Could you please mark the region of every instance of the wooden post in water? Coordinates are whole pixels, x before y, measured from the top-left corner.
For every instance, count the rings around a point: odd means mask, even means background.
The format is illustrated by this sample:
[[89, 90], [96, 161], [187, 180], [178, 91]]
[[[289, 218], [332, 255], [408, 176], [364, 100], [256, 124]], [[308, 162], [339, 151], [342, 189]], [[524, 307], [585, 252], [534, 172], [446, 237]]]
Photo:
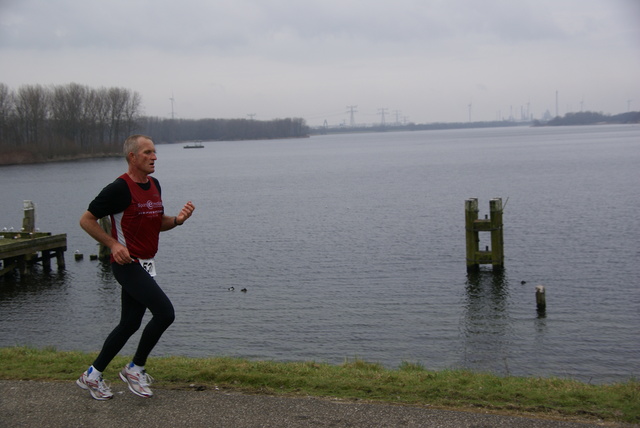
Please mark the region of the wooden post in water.
[[[501, 198], [495, 198], [490, 201], [490, 218], [478, 219], [478, 202], [477, 198], [472, 198], [465, 201], [465, 220], [466, 242], [466, 257], [467, 271], [470, 272], [478, 271], [481, 264], [491, 264], [494, 270], [502, 269], [504, 267], [503, 220], [503, 207]], [[491, 250], [488, 246], [483, 252], [479, 248], [479, 232], [491, 232]]]
[[54, 252], [56, 253], [57, 265], [59, 270], [64, 270], [66, 265], [65, 264], [64, 255], [64, 251], [60, 249], [58, 249]]
[[478, 232], [473, 225], [478, 218], [478, 198], [470, 198], [465, 201], [465, 220], [466, 242], [466, 253], [467, 271], [470, 272], [479, 270], [479, 265], [476, 260], [476, 254], [479, 250], [479, 239]]
[[[111, 235], [111, 226], [110, 217], [108, 216], [100, 219], [99, 222], [100, 225], [107, 234]], [[99, 259], [105, 259], [109, 258], [111, 253], [109, 248], [99, 243], [99, 253], [98, 255]]]
[[545, 287], [541, 285], [537, 285], [535, 288], [536, 294], [536, 302], [538, 311], [543, 312], [544, 312], [546, 308], [546, 304]]
[[490, 212], [491, 234], [491, 256], [493, 269], [502, 269], [504, 266], [504, 256], [503, 233], [503, 226], [502, 221], [503, 213], [502, 198], [495, 198], [490, 201]]
[[49, 251], [45, 250], [46, 251], [42, 251], [41, 256], [43, 268], [43, 270], [47, 272], [51, 270], [51, 255]]

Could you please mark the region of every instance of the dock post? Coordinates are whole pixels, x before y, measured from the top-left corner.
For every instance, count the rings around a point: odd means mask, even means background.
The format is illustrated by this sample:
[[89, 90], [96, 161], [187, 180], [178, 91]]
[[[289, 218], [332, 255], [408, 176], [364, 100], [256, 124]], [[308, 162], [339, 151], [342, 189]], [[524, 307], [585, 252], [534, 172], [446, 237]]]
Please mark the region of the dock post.
[[[110, 217], [107, 217], [100, 218], [99, 223], [102, 228], [107, 234], [111, 235], [111, 226]], [[98, 256], [101, 260], [109, 258], [111, 253], [109, 248], [99, 243], [99, 254]]]
[[503, 228], [502, 219], [503, 213], [502, 198], [493, 198], [490, 202], [491, 241], [491, 256], [493, 269], [502, 269], [504, 266], [504, 256], [503, 233]]
[[35, 232], [35, 208], [34, 203], [30, 200], [24, 200], [23, 203], [24, 214], [23, 221], [23, 226], [22, 228], [23, 232], [31, 233]]
[[56, 250], [56, 254], [57, 264], [59, 270], [64, 270], [66, 266], [65, 264], [64, 255], [64, 251], [62, 250]]
[[25, 259], [25, 256], [18, 256], [16, 262], [17, 260], [17, 267], [19, 272], [22, 277], [26, 276], [29, 274], [28, 267], [27, 263]]
[[538, 285], [535, 287], [536, 299], [536, 303], [538, 311], [544, 312], [546, 308], [546, 295], [545, 297], [546, 292], [545, 287], [542, 285]]
[[478, 218], [478, 198], [470, 198], [465, 201], [465, 220], [466, 242], [466, 255], [467, 271], [471, 272], [479, 270], [479, 265], [476, 260], [475, 256], [479, 249], [479, 239], [478, 232], [473, 225]]
[[42, 261], [43, 269], [47, 272], [51, 270], [51, 256], [49, 251], [44, 249], [41, 253], [41, 257]]

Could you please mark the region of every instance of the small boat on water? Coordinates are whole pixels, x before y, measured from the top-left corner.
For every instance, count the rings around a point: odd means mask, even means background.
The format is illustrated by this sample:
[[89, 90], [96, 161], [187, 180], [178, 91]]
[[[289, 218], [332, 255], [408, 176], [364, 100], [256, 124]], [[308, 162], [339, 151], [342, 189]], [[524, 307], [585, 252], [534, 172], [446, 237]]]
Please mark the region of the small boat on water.
[[197, 148], [204, 148], [204, 145], [200, 142], [195, 142], [193, 143], [187, 144], [182, 147], [186, 149]]

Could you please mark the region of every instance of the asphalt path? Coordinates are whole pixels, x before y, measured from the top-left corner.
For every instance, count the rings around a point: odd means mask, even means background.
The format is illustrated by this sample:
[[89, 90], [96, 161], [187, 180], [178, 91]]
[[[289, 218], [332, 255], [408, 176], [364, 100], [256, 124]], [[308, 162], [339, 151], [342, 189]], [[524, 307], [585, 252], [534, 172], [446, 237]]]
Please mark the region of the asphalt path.
[[154, 398], [142, 398], [130, 393], [123, 382], [112, 383], [113, 399], [106, 401], [93, 400], [87, 391], [81, 389], [72, 382], [53, 382], [0, 380], [0, 428], [27, 427], [177, 427], [225, 427], [240, 428], [275, 427], [279, 428], [298, 427], [347, 427], [351, 428], [394, 427], [486, 428], [495, 427], [552, 428], [624, 427], [639, 426], [624, 424], [584, 423], [569, 421], [435, 409], [427, 407], [407, 406], [322, 398], [255, 395], [209, 389], [178, 390], [154, 388]]

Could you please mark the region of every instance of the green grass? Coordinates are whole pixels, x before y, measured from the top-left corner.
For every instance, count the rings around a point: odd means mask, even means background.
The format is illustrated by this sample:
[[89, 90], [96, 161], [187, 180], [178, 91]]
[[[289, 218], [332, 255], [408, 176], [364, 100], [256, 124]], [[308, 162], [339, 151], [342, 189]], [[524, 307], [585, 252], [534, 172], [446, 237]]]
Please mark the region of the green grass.
[[[405, 363], [395, 370], [387, 369], [380, 365], [355, 359], [339, 365], [311, 362], [292, 362], [286, 363], [222, 357], [210, 358], [160, 357], [148, 359], [147, 367], [156, 380], [156, 388], [175, 389], [211, 388], [228, 389], [249, 393], [281, 395], [295, 395], [365, 400], [410, 405], [425, 405], [449, 409], [478, 410], [534, 416], [633, 423], [640, 423], [640, 383], [636, 380], [606, 385], [592, 385], [566, 379], [552, 378], [501, 377], [491, 374], [457, 370], [430, 371], [417, 364]], [[57, 381], [74, 381], [97, 355], [81, 352], [61, 352], [51, 348], [10, 347], [0, 349], [0, 379], [11, 379]], [[104, 373], [106, 379], [116, 379], [118, 370], [129, 360], [118, 356]]]

